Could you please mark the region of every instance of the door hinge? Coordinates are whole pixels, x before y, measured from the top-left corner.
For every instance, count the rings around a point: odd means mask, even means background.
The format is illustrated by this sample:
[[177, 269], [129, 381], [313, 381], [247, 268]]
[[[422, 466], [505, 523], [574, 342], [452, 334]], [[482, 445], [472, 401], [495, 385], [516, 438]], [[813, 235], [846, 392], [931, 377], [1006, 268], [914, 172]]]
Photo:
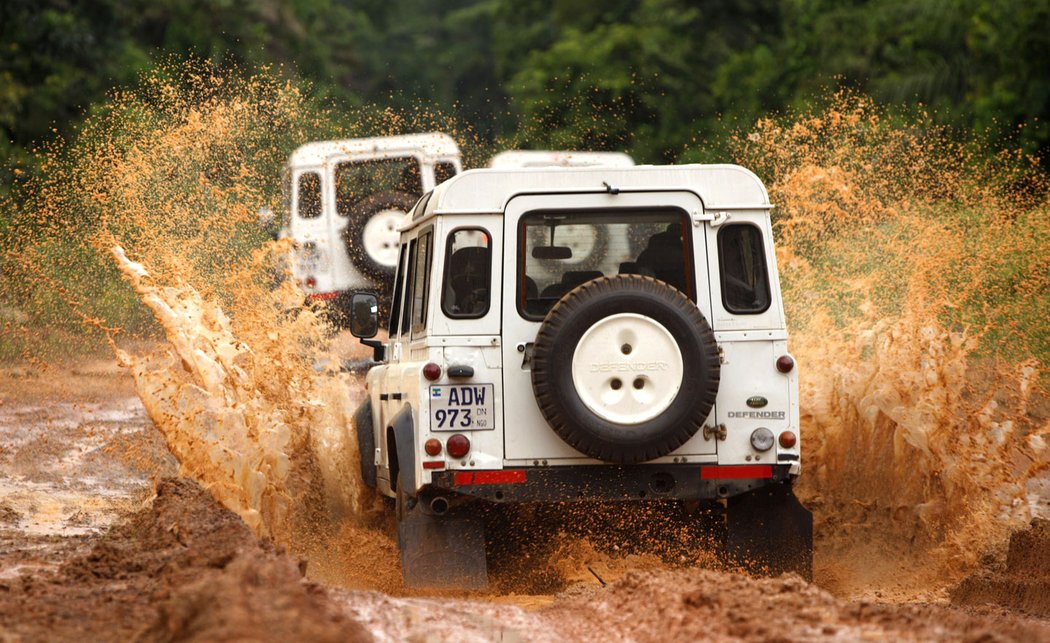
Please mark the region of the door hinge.
[[703, 426], [703, 436], [706, 442], [712, 439], [724, 441], [727, 439], [727, 427], [723, 424], [719, 424], [714, 427], [707, 425]]

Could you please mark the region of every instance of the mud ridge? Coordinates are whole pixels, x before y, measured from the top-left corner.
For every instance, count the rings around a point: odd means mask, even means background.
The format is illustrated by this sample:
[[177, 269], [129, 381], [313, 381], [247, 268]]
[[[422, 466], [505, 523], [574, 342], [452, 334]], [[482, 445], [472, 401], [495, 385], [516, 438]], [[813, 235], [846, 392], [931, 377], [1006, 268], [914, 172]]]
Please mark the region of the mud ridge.
[[1050, 625], [1002, 613], [978, 613], [925, 603], [897, 605], [861, 601], [845, 602], [792, 574], [770, 579], [755, 579], [745, 575], [696, 569], [692, 570], [631, 572], [618, 582], [592, 594], [569, 597], [545, 610], [545, 618], [558, 622], [560, 633], [569, 640], [591, 638], [601, 634], [632, 641], [703, 640], [791, 641], [816, 640], [934, 640], [938, 639], [1016, 641], [1048, 640]]
[[1017, 531], [1010, 536], [1005, 565], [993, 566], [980, 570], [967, 578], [950, 592], [952, 603], [960, 605], [997, 605], [1043, 617], [1050, 618], [1050, 520], [1035, 519], [1027, 529]]

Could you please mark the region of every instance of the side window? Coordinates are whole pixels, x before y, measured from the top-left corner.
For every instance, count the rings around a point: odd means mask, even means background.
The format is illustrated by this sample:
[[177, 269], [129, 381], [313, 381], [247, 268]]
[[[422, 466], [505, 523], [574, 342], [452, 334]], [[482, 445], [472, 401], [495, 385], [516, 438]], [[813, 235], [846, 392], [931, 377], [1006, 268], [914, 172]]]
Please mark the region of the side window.
[[454, 164], [450, 162], [438, 162], [435, 166], [434, 171], [436, 184], [440, 184], [456, 175], [456, 168]]
[[399, 327], [401, 334], [407, 334], [410, 328], [411, 312], [411, 298], [414, 291], [414, 279], [416, 267], [416, 256], [417, 240], [413, 239], [408, 243], [408, 257], [405, 274], [406, 275], [405, 298], [402, 307], [402, 312]]
[[298, 217], [305, 219], [310, 219], [320, 217], [322, 209], [321, 186], [320, 174], [313, 172], [305, 172], [299, 175], [297, 190], [297, 201]]
[[408, 244], [402, 244], [400, 251], [400, 257], [397, 269], [390, 314], [390, 319], [388, 327], [389, 331], [389, 336], [393, 337], [397, 335], [400, 327], [402, 296], [402, 289], [405, 279], [405, 274], [408, 269], [407, 260], [408, 248]]
[[425, 326], [430, 281], [431, 247], [432, 233], [428, 231], [420, 235], [418, 242], [415, 274], [413, 280], [414, 286], [412, 298], [412, 329], [413, 335], [420, 334]]
[[723, 305], [727, 311], [738, 314], [759, 314], [770, 308], [771, 298], [762, 233], [758, 227], [748, 224], [723, 225], [718, 234], [718, 249]]
[[447, 317], [462, 319], [483, 317], [488, 312], [490, 303], [491, 261], [490, 235], [485, 230], [478, 228], [463, 228], [452, 231], [449, 235], [446, 246], [445, 273], [442, 298], [442, 310]]

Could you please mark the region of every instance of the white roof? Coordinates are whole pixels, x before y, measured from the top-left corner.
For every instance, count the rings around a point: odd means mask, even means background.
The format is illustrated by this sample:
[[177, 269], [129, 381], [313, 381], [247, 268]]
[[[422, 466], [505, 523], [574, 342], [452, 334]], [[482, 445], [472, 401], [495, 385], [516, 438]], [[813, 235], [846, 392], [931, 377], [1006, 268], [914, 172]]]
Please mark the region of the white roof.
[[736, 165], [694, 165], [644, 166], [620, 168], [595, 167], [581, 168], [485, 169], [468, 170], [435, 187], [423, 217], [416, 213], [412, 216], [418, 220], [434, 214], [485, 213], [502, 212], [510, 199], [521, 194], [608, 192], [607, 185], [620, 191], [691, 191], [699, 196], [707, 210], [771, 209], [765, 186], [753, 172]]
[[594, 166], [623, 167], [634, 166], [634, 161], [628, 154], [620, 152], [560, 151], [509, 150], [496, 154], [489, 162], [489, 167], [502, 169], [513, 168], [548, 167], [552, 166], [565, 167], [587, 167]]
[[423, 156], [425, 160], [459, 158], [461, 153], [456, 141], [447, 134], [435, 132], [392, 136], [313, 142], [302, 145], [290, 155], [289, 166], [294, 167], [321, 165], [330, 158], [350, 156], [363, 157], [371, 156], [384, 157], [415, 154]]

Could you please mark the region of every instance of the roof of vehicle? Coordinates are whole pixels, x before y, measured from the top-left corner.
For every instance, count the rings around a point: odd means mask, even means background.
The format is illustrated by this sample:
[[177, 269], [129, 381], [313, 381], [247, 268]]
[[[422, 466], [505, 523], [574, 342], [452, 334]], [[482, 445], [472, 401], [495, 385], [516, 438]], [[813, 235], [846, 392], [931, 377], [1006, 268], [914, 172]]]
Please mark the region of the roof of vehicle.
[[438, 132], [314, 142], [305, 144], [293, 151], [289, 158], [289, 165], [293, 167], [320, 165], [333, 156], [367, 155], [390, 156], [400, 154], [421, 154], [425, 159], [458, 158], [462, 154], [456, 142], [450, 135]]
[[565, 151], [515, 150], [508, 150], [497, 154], [490, 159], [488, 167], [502, 169], [511, 168], [548, 167], [552, 166], [563, 167], [587, 167], [594, 166], [623, 167], [634, 166], [634, 161], [628, 154], [621, 152]]
[[601, 167], [573, 168], [478, 169], [465, 171], [437, 186], [426, 203], [425, 213], [413, 212], [414, 222], [439, 214], [486, 213], [502, 212], [511, 198], [523, 194], [532, 194], [604, 192], [615, 189], [621, 192], [644, 191], [691, 191], [699, 196], [707, 210], [771, 209], [765, 186], [753, 172], [737, 165], [693, 165], [657, 166], [648, 165], [619, 168]]

